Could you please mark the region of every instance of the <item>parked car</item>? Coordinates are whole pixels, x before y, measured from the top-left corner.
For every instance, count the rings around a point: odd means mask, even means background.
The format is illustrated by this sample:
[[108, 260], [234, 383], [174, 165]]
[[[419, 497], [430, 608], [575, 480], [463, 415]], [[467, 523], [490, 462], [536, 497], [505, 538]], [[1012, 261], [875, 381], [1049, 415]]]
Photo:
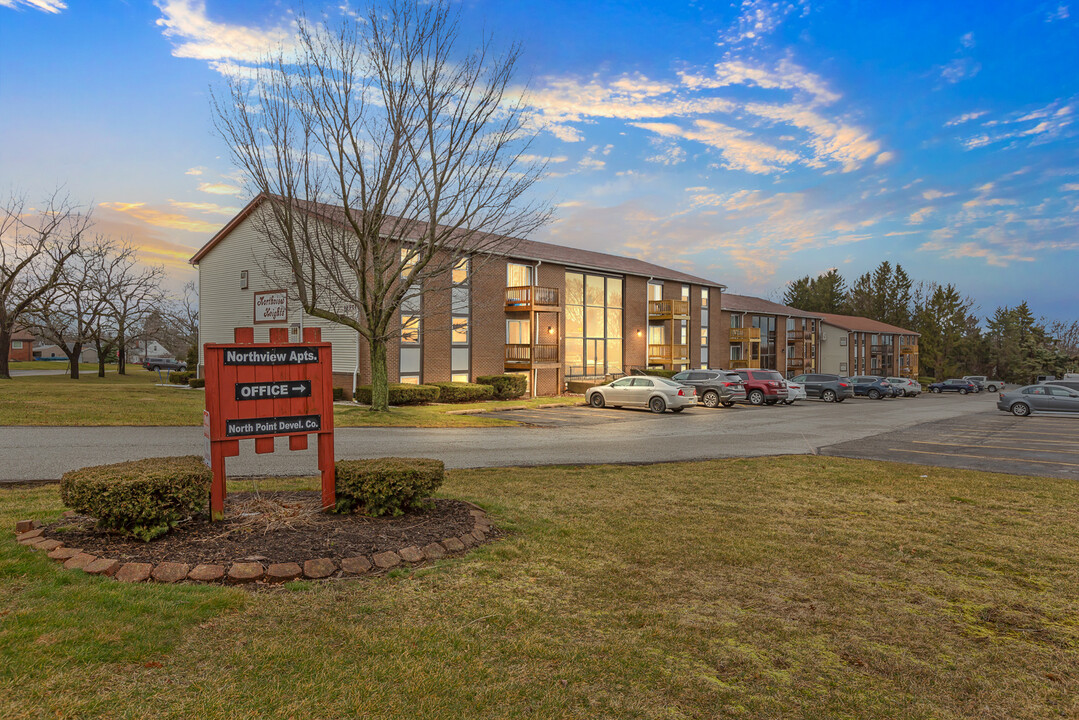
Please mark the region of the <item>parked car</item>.
[[147, 358], [143, 363], [144, 368], [151, 371], [166, 370], [173, 370], [186, 371], [187, 367], [186, 362], [177, 360], [172, 358]]
[[1000, 393], [997, 408], [1021, 417], [1040, 412], [1056, 412], [1079, 413], [1079, 391], [1063, 386], [1046, 384], [1036, 384]]
[[1041, 384], [1064, 387], [1079, 391], [1079, 380], [1055, 380], [1047, 381]]
[[971, 380], [958, 379], [948, 379], [942, 382], [937, 382], [929, 384], [929, 391], [933, 393], [952, 392], [957, 392], [962, 395], [975, 392], [977, 391], [975, 385]]
[[792, 381], [803, 386], [807, 397], [814, 398], [819, 398], [827, 402], [841, 402], [846, 399], [853, 396], [853, 387], [848, 377], [831, 374], [812, 373], [795, 376]]
[[721, 370], [687, 370], [675, 374], [671, 379], [676, 382], [694, 387], [699, 401], [707, 407], [714, 408], [719, 406], [730, 407], [737, 401], [744, 401], [746, 397], [744, 386], [740, 377], [737, 373]]
[[698, 404], [694, 386], [679, 383], [669, 379], [655, 376], [630, 376], [614, 380], [606, 384], [591, 388], [586, 392], [586, 400], [592, 407], [601, 408], [608, 404], [613, 407], [630, 406], [648, 407], [652, 412], [661, 413], [668, 409], [676, 413]]
[[894, 377], [888, 377], [887, 380], [892, 387], [898, 391], [898, 395], [902, 397], [913, 396], [918, 396], [922, 391], [922, 386], [917, 381], [910, 378]]
[[795, 401], [807, 399], [807, 394], [803, 385], [795, 382], [789, 379], [786, 383], [788, 391], [788, 397], [782, 402], [787, 405], [792, 405]]
[[897, 396], [898, 392], [893, 392], [892, 386], [885, 378], [877, 376], [855, 376], [851, 378], [854, 389], [854, 394], [867, 396], [871, 399], [879, 399]]
[[787, 391], [786, 384], [781, 374], [774, 370], [747, 368], [741, 368], [734, 370], [741, 378], [745, 387], [747, 402], [753, 405], [773, 405], [787, 398]]

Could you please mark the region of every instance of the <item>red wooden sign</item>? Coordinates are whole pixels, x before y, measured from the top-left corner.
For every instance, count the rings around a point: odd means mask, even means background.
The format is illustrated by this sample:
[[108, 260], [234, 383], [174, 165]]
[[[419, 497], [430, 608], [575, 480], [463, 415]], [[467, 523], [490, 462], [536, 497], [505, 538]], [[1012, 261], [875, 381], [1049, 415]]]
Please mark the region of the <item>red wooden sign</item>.
[[317, 434], [318, 464], [322, 477], [322, 504], [325, 509], [335, 504], [331, 344], [321, 341], [320, 328], [304, 328], [302, 343], [289, 343], [287, 328], [271, 328], [269, 343], [254, 343], [254, 328], [235, 328], [235, 344], [205, 344], [204, 349], [207, 431], [210, 464], [213, 474], [211, 493], [211, 515], [214, 520], [222, 519], [226, 489], [225, 458], [238, 456], [240, 439], [254, 438], [256, 454], [274, 452], [274, 437], [289, 436], [289, 450], [305, 450], [308, 445], [308, 435]]

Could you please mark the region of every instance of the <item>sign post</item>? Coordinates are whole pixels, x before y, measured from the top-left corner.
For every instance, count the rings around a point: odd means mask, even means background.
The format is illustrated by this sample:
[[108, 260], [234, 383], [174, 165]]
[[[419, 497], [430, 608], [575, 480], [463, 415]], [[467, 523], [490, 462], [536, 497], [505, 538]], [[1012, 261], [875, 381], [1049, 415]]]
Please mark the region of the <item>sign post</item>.
[[335, 504], [331, 344], [321, 341], [320, 328], [304, 328], [302, 343], [289, 343], [287, 328], [270, 328], [270, 343], [254, 343], [254, 328], [236, 328], [234, 344], [206, 344], [204, 350], [206, 377], [206, 412], [204, 416], [209, 447], [209, 463], [213, 473], [211, 492], [211, 515], [213, 520], [223, 519], [226, 490], [225, 458], [239, 455], [239, 439], [254, 438], [256, 454], [274, 452], [274, 437], [289, 437], [289, 450], [305, 450], [308, 445], [308, 435], [316, 434], [318, 446], [318, 464], [322, 478], [322, 505], [325, 510]]

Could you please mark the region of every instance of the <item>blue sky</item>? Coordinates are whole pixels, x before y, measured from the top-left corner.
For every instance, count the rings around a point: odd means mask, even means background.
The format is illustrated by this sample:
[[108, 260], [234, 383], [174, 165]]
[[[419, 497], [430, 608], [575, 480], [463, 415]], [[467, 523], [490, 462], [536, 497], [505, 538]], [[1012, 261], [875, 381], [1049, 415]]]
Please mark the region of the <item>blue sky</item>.
[[[1036, 313], [1068, 321], [1079, 316], [1079, 71], [1079, 6], [1065, 2], [714, 2], [644, 3], [475, 0], [460, 4], [466, 33], [490, 30], [500, 41], [524, 43], [521, 80], [531, 86], [530, 102], [543, 124], [535, 152], [551, 161], [540, 191], [557, 205], [555, 221], [534, 238], [641, 257], [716, 279], [735, 291], [779, 300], [787, 280], [837, 267], [850, 280], [885, 259], [902, 263], [916, 279], [955, 283], [989, 315], [995, 306], [1028, 300]], [[234, 67], [252, 62], [271, 44], [289, 44], [293, 26], [288, 3], [181, 0], [0, 0], [0, 184], [37, 199], [62, 183], [74, 198], [94, 206], [99, 230], [139, 242], [148, 261], [167, 262], [175, 284], [194, 276], [184, 260], [245, 203], [240, 181], [212, 130], [207, 95]]]

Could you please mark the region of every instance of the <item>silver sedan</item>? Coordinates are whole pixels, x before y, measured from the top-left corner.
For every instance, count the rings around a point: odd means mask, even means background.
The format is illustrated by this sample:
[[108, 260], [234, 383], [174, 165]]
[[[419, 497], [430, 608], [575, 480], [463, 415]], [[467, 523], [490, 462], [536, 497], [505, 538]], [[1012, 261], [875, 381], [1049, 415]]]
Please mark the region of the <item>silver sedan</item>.
[[1032, 385], [1000, 393], [997, 405], [998, 409], [1020, 417], [1042, 412], [1079, 413], [1079, 392], [1065, 387], [1042, 385]]
[[648, 407], [654, 413], [663, 413], [667, 408], [676, 413], [697, 404], [696, 389], [659, 376], [633, 376], [621, 378], [599, 386], [591, 388], [586, 392], [586, 400], [592, 407], [601, 408], [608, 405], [613, 407], [630, 406]]

